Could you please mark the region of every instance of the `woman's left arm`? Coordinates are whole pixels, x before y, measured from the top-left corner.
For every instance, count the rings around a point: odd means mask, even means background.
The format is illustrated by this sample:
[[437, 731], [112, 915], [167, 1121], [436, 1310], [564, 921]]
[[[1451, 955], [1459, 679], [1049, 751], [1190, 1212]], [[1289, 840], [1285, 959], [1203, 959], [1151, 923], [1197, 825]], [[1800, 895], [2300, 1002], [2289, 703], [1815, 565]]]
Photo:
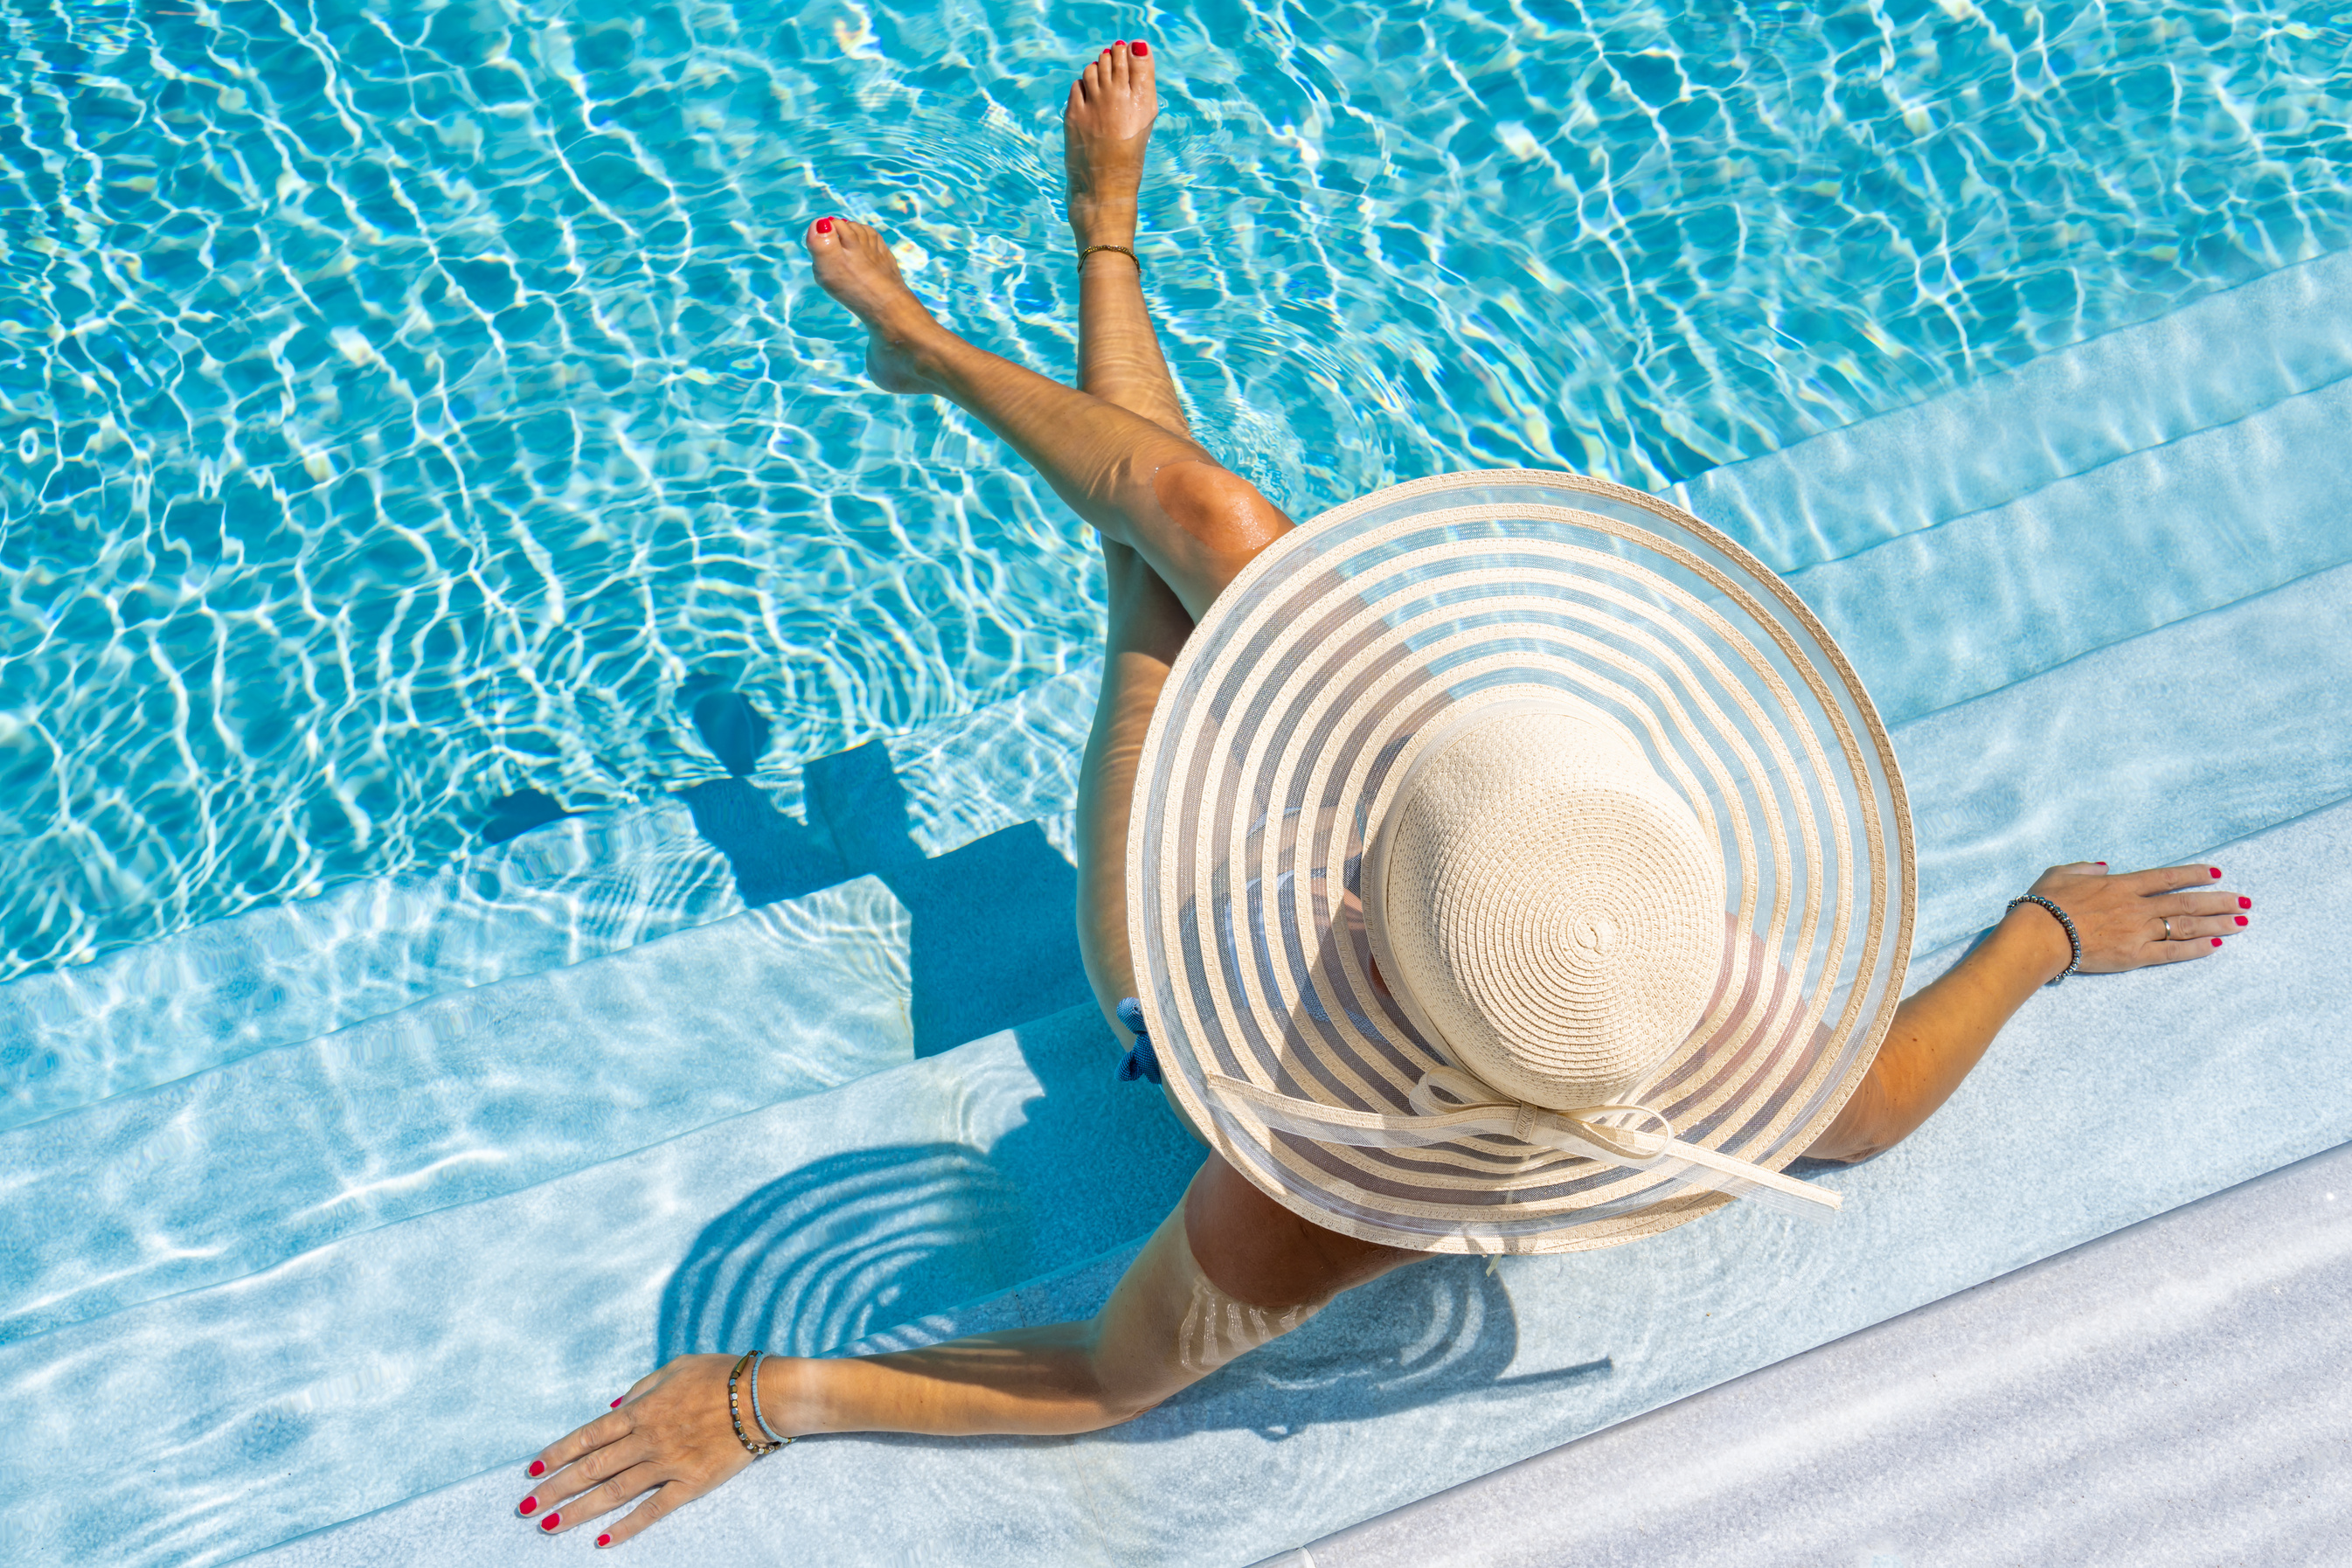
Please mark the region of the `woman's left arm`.
[[[1296, 1328], [1333, 1295], [1426, 1255], [1354, 1240], [1307, 1223], [1265, 1195], [1212, 1154], [1180, 1203], [1150, 1237], [1094, 1319], [957, 1340], [915, 1351], [853, 1358], [772, 1357], [759, 1366], [761, 1406], [780, 1436], [835, 1432], [1066, 1435], [1097, 1430], [1138, 1415], [1260, 1342]], [[727, 1384], [733, 1356], [682, 1355], [638, 1382], [612, 1410], [541, 1451], [528, 1468], [535, 1487], [517, 1510], [550, 1533], [575, 1529], [635, 1502], [636, 1507], [599, 1531], [598, 1545], [616, 1545], [748, 1468], [752, 1459], [731, 1422]], [[735, 1391], [746, 1437], [758, 1439], [749, 1378]]]
[[[1205, 1373], [1181, 1364], [1175, 1352], [1185, 1302], [1181, 1207], [1151, 1238], [1096, 1319], [965, 1338], [914, 1351], [854, 1358], [769, 1357], [760, 1365], [760, 1406], [781, 1436], [835, 1432], [1066, 1435], [1095, 1430], [1133, 1417]], [[517, 1510], [548, 1533], [574, 1530], [635, 1503], [625, 1516], [599, 1527], [598, 1545], [617, 1545], [749, 1468], [753, 1457], [735, 1431], [760, 1441], [749, 1377], [738, 1379], [732, 1409], [727, 1384], [738, 1358], [724, 1353], [680, 1355], [639, 1381], [610, 1411], [542, 1450], [527, 1468], [535, 1485]]]
[[[1917, 1128], [1949, 1098], [2026, 998], [2065, 969], [2072, 951], [2065, 931], [2045, 909], [2031, 903], [2012, 907], [1987, 939], [1942, 976], [1903, 1002], [1869, 1073], [1832, 1125], [1806, 1152], [1811, 1158], [1853, 1163], [1884, 1152]], [[2209, 956], [2246, 924], [2252, 901], [2218, 887], [2219, 868], [2199, 864], [2110, 876], [2100, 863], [2051, 867], [2030, 889], [2064, 909], [2081, 940], [2081, 973], [2112, 973]]]

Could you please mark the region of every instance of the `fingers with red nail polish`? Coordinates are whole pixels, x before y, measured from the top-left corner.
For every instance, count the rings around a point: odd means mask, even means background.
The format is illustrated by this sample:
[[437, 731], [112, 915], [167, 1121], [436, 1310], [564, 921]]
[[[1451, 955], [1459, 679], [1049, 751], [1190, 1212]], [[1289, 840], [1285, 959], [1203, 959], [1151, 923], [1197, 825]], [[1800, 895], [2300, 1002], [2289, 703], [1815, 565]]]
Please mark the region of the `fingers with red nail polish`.
[[617, 1397], [613, 1401], [608, 1408], [618, 1408], [625, 1396]]
[[2242, 910], [2250, 910], [2252, 906], [2251, 899], [2242, 896], [2239, 900], [2239, 907]]
[[561, 1521], [561, 1513], [550, 1513], [541, 1523], [540, 1527], [544, 1531], [551, 1532], [559, 1527]]
[[2210, 873], [2210, 877], [2214, 879], [2219, 879], [2222, 874], [2221, 870], [2218, 867], [2209, 868]]
[[530, 1477], [535, 1479], [544, 1475], [546, 1468], [544, 1462], [539, 1459], [534, 1459], [528, 1468], [527, 1474]]
[[612, 1539], [609, 1533], [598, 1535], [595, 1544], [600, 1548], [608, 1547], [611, 1543]]
[[2223, 946], [2223, 939], [2218, 937], [2211, 939], [2211, 944], [2215, 949]]
[[535, 1496], [528, 1496], [518, 1505], [518, 1512], [526, 1518], [535, 1512], [539, 1505]]
[[2242, 915], [2234, 917], [2236, 924], [2241, 927], [2244, 927], [2248, 925], [2248, 920], [2246, 916]]

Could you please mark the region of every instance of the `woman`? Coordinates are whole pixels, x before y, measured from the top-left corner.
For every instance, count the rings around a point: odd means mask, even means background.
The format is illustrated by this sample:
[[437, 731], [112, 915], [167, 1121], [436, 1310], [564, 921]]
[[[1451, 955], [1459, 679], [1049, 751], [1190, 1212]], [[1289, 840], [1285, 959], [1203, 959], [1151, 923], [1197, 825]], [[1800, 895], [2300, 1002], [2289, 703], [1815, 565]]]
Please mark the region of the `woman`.
[[[1316, 605], [1349, 597], [1315, 540], [1192, 440], [1149, 320], [1132, 247], [1146, 143], [1156, 110], [1155, 58], [1139, 41], [1107, 48], [1071, 89], [1065, 114], [1069, 210], [1081, 278], [1079, 389], [1053, 383], [957, 339], [914, 300], [875, 230], [837, 217], [817, 219], [805, 237], [820, 284], [868, 328], [867, 371], [887, 391], [948, 396], [1008, 441], [1099, 534], [1110, 599], [1105, 678], [1080, 784], [1079, 935], [1090, 981], [1137, 1063], [1160, 1076], [1130, 1025], [1150, 1018], [1172, 1101], [1213, 1152], [1094, 1320], [877, 1357], [824, 1360], [685, 1355], [645, 1378], [610, 1412], [542, 1451], [520, 1511], [548, 1531], [573, 1530], [636, 1502], [596, 1539], [615, 1545], [745, 1468], [775, 1439], [818, 1432], [1073, 1434], [1123, 1422], [1313, 1313], [1337, 1294], [1438, 1250], [1550, 1250], [1630, 1239], [1745, 1194], [1799, 1206], [1834, 1200], [1776, 1173], [1793, 1157], [1859, 1162], [1896, 1144], [1947, 1100], [2023, 1000], [2063, 973], [2118, 971], [2210, 954], [2243, 905], [2202, 865], [2109, 876], [2103, 862], [2051, 868], [1958, 967], [1896, 1005], [1908, 917], [1888, 932], [1889, 905], [1908, 906], [1908, 840], [1898, 781], [1853, 743], [1789, 764], [1815, 771], [1822, 820], [1799, 832], [1758, 792], [1751, 832], [1784, 859], [1760, 892], [1751, 867], [1714, 863], [1716, 836], [1659, 771], [1674, 762], [1599, 708], [1531, 689], [1428, 731], [1410, 769], [1400, 760], [1369, 839], [1347, 839], [1351, 796], [1322, 828], [1263, 795], [1233, 818], [1227, 924], [1186, 933], [1203, 904], [1161, 887], [1193, 850], [1149, 815], [1129, 846], [1138, 785], [1172, 771], [1211, 711], [1198, 691], [1164, 691], [1197, 623], [1211, 613], [1228, 684], [1262, 679], [1230, 656], [1238, 637], [1281, 638], [1276, 588]], [[1476, 924], [1544, 904], [1540, 877], [1496, 913], [1463, 915], [1447, 879], [1478, 855], [1522, 864], [1559, 816], [1550, 806], [1519, 826], [1494, 801], [1537, 797], [1608, 805], [1565, 839], [1574, 867], [1614, 843], [1631, 887], [1658, 865], [1688, 863], [1681, 884], [1609, 890], [1627, 909], [1560, 925], [1562, 963], [1607, 965], [1645, 942], [1638, 996], [1614, 980], [1594, 1035], [1528, 1057], [1514, 994], [1487, 1008]], [[1299, 889], [1348, 883], [1309, 922], [1311, 1016], [1240, 1020], [1194, 971], [1275, 949], [1238, 911], [1301, 908]], [[1769, 1163], [1729, 1155], [1638, 1099], [1677, 1073], [1747, 1084], [1716, 1106], [1779, 1121]], [[1600, 600], [1580, 581], [1564, 614], [1618, 617], [1624, 635], [1589, 643], [1643, 681], [1643, 595]], [[1632, 1179], [1636, 1198], [1565, 1200], [1513, 1230], [1495, 1194], [1531, 1192], [1529, 1171], [1598, 1192]], [[1688, 547], [1608, 542], [1675, 600], [1668, 563], [1706, 555], [1703, 524]], [[1466, 1205], [1382, 1200], [1367, 1173], [1392, 1167]], [[1376, 1048], [1404, 1063], [1391, 1090], [1318, 1095], [1313, 1081], [1377, 1078]], [[1825, 968], [1766, 941], [1809, 920], [1831, 935]], [[1864, 952], [1842, 1019], [1804, 990]], [[1874, 778], [1887, 795], [1886, 829], [1857, 837], [1832, 796], [1870, 816]], [[1262, 840], [1270, 823], [1309, 841], [1294, 879]], [[1836, 693], [1770, 715], [1803, 742]], [[1787, 593], [1769, 582], [1719, 578], [1728, 603]], [[1219, 599], [1251, 563], [1287, 537], [1246, 584], [1253, 605]], [[1619, 569], [1563, 532], [1556, 553]], [[1717, 612], [1685, 594], [1688, 624], [1719, 625]], [[1236, 1069], [1253, 1031], [1275, 1055]], [[1624, 507], [1671, 510], [1590, 483]], [[1846, 833], [1867, 875], [1853, 892]], [[1783, 619], [1801, 632], [1811, 620], [1788, 598]], [[1860, 726], [1885, 740], [1855, 689]]]

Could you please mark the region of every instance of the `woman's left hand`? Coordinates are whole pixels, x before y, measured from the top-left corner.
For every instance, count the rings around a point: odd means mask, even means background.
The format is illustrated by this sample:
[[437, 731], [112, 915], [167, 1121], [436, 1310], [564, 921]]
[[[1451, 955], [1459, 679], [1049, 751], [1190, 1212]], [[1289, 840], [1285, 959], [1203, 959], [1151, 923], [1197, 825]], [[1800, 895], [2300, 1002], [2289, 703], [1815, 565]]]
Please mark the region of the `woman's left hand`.
[[[730, 1416], [727, 1384], [735, 1356], [695, 1353], [675, 1359], [633, 1386], [614, 1408], [540, 1452], [528, 1469], [540, 1483], [517, 1509], [547, 1533], [568, 1531], [643, 1496], [639, 1505], [597, 1538], [599, 1546], [617, 1545], [684, 1504], [715, 1489], [751, 1464], [752, 1456], [738, 1439]], [[739, 1397], [749, 1406], [748, 1377], [739, 1382]]]
[[[2252, 900], [2220, 886], [2220, 868], [2202, 864], [2115, 874], [2095, 862], [2050, 867], [2030, 889], [2059, 905], [2074, 922], [2082, 946], [2080, 973], [2114, 973], [2208, 956], [2249, 924]], [[2062, 968], [2067, 952], [2063, 931], [2047, 912], [2029, 904], [2011, 910], [2011, 918], [2039, 921], [2055, 940], [2054, 951]]]

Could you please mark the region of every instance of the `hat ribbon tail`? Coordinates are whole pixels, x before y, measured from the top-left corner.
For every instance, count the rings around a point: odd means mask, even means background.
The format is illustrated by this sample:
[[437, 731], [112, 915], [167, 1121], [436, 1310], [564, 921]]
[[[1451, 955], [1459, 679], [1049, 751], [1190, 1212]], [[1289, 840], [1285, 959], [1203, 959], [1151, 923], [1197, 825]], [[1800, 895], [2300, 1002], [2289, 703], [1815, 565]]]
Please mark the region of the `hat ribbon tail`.
[[[1360, 1147], [1412, 1147], [1444, 1143], [1471, 1133], [1496, 1134], [1629, 1170], [1664, 1175], [1681, 1184], [1757, 1201], [1780, 1212], [1823, 1220], [1842, 1207], [1842, 1195], [1728, 1154], [1675, 1138], [1670, 1121], [1646, 1106], [1612, 1105], [1561, 1111], [1515, 1101], [1459, 1069], [1443, 1068], [1428, 1070], [1411, 1094], [1414, 1115], [1363, 1111], [1295, 1099], [1244, 1080], [1213, 1073], [1204, 1075], [1206, 1087], [1230, 1104], [1239, 1103], [1267, 1126], [1325, 1142]], [[1656, 1130], [1612, 1124], [1631, 1116], [1648, 1120]]]

